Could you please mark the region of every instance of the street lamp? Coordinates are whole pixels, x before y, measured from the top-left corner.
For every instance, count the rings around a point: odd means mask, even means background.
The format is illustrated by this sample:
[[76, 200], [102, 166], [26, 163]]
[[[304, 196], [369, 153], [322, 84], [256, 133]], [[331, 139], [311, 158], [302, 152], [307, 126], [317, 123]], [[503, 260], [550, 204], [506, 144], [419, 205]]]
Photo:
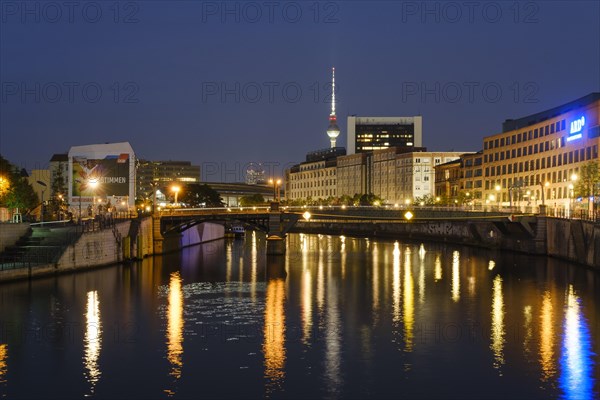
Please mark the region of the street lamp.
[[273, 191], [274, 189], [273, 196], [273, 201], [279, 201], [280, 199], [280, 195], [278, 192], [278, 187], [279, 187], [281, 183], [281, 179], [273, 180], [275, 179], [270, 179], [269, 182], [269, 184], [273, 185]]
[[572, 219], [573, 206], [574, 188], [573, 182], [568, 185], [570, 198], [569, 207], [569, 215]]
[[496, 198], [497, 200], [498, 208], [500, 208], [500, 201], [501, 197], [500, 195], [501, 187], [500, 185], [496, 185], [495, 187], [495, 191], [497, 192]]
[[571, 182], [569, 185], [570, 193], [571, 197], [570, 206], [571, 210], [570, 211], [571, 218], [574, 211], [574, 190], [575, 184], [578, 179], [578, 175], [574, 172], [571, 176]]
[[177, 206], [178, 200], [178, 194], [180, 190], [180, 188], [178, 185], [174, 185], [171, 189], [172, 192], [174, 192], [174, 206]]
[[43, 225], [44, 221], [44, 193], [47, 187], [46, 183], [39, 180], [37, 180], [37, 183], [44, 188], [42, 189], [41, 194], [41, 209], [40, 213], [41, 217], [41, 225]]
[[97, 186], [98, 188], [99, 182], [97, 178], [89, 178], [88, 181], [88, 183], [93, 192], [92, 211], [92, 219], [94, 216], [94, 210], [95, 204], [96, 198], [95, 200], [96, 190]]

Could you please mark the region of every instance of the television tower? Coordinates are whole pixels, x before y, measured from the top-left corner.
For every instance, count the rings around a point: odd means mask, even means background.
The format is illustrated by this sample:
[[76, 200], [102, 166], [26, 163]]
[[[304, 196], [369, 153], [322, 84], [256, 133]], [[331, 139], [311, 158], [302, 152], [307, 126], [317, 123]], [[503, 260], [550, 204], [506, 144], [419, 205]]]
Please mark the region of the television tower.
[[331, 112], [329, 118], [329, 126], [327, 130], [327, 134], [330, 140], [331, 148], [336, 147], [336, 140], [340, 133], [340, 130], [337, 124], [337, 119], [335, 109], [335, 68], [332, 68], [332, 93]]

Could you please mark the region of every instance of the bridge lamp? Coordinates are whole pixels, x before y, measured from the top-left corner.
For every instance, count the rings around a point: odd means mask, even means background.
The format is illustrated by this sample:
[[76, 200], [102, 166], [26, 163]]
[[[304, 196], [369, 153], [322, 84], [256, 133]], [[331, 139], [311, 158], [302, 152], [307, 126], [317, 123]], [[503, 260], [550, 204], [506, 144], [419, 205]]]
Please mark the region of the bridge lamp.
[[404, 218], [408, 221], [410, 221], [414, 216], [414, 215], [411, 211], [407, 211], [404, 215]]
[[311, 217], [311, 213], [308, 211], [307, 211], [303, 213], [303, 218], [307, 221], [309, 221]]

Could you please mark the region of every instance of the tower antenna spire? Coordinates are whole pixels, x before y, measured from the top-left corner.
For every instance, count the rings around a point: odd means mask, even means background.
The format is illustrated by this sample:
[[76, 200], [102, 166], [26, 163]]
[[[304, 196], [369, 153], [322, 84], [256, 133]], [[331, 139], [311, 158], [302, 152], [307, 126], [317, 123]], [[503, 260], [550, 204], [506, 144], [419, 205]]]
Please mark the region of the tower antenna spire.
[[335, 67], [332, 67], [332, 93], [331, 108], [331, 112], [329, 118], [329, 126], [327, 130], [327, 134], [330, 140], [331, 148], [336, 147], [336, 140], [340, 133], [340, 130], [337, 124], [337, 120], [335, 108]]
[[333, 67], [332, 70], [332, 94], [331, 111], [331, 115], [335, 115], [336, 114], [335, 111], [335, 67]]

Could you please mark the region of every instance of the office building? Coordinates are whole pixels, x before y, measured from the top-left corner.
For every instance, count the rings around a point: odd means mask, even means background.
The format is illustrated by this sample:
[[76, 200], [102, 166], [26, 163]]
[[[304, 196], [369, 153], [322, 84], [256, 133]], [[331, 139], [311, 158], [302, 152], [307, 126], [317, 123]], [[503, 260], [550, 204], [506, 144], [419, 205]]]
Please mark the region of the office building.
[[504, 121], [502, 133], [485, 137], [483, 149], [484, 179], [483, 197], [488, 204], [507, 206], [535, 206], [543, 203], [552, 209], [565, 211], [570, 210], [579, 202], [588, 202], [588, 199], [576, 199], [574, 191], [581, 167], [586, 163], [591, 161], [598, 162], [598, 147], [600, 143], [600, 93], [593, 93], [574, 101], [539, 113], [513, 120]]
[[417, 148], [422, 146], [422, 116], [406, 117], [366, 117], [348, 116], [347, 139], [347, 146], [348, 154], [352, 154], [384, 149], [392, 147], [398, 147]]
[[142, 200], [152, 198], [153, 190], [160, 189], [164, 191], [169, 186], [175, 183], [179, 183], [183, 184], [190, 183], [200, 183], [200, 166], [193, 165], [188, 161], [158, 161], [140, 160], [137, 167], [137, 189], [138, 199]]

